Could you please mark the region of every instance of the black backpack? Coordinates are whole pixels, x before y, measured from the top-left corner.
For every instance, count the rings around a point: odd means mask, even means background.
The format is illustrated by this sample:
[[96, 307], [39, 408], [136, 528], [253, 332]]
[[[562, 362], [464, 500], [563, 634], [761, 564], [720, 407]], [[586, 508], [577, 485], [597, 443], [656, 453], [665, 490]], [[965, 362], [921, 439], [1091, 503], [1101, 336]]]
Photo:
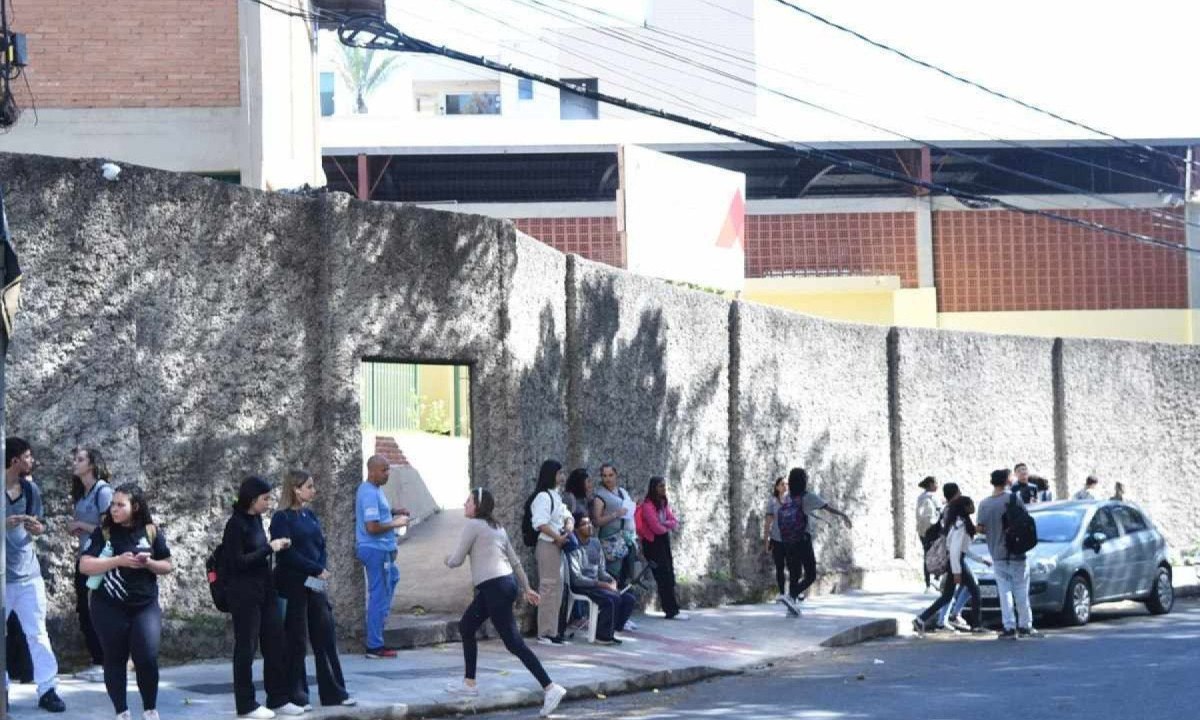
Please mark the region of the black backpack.
[[524, 505], [524, 510], [521, 525], [522, 538], [525, 546], [530, 547], [535, 547], [538, 541], [539, 531], [532, 526], [532, 503], [539, 493], [535, 490], [527, 499]]
[[230, 612], [227, 595], [227, 580], [223, 560], [223, 543], [219, 543], [210, 554], [205, 562], [207, 581], [214, 606], [221, 612]]
[[1022, 555], [1033, 549], [1038, 543], [1036, 523], [1023, 504], [1018, 502], [1016, 495], [1011, 495], [1003, 518], [1005, 547], [1010, 554], [1017, 555]]

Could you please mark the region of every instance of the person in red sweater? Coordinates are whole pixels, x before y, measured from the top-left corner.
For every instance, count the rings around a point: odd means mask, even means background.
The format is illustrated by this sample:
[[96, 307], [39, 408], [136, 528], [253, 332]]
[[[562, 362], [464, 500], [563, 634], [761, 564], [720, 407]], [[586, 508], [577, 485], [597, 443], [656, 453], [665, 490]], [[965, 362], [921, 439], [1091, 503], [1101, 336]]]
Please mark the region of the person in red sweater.
[[637, 532], [642, 542], [643, 553], [646, 559], [652, 563], [661, 606], [667, 619], [687, 620], [687, 615], [681, 614], [675, 592], [675, 580], [670, 535], [678, 526], [678, 521], [669, 507], [665, 479], [660, 476], [651, 477], [645, 498], [638, 508]]

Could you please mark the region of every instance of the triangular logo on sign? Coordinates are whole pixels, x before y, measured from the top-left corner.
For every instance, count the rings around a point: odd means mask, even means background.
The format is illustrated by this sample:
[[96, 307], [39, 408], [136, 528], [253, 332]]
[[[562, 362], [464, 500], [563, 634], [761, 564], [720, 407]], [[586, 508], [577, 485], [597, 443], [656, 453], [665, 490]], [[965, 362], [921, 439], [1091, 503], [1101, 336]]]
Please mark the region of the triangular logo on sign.
[[741, 190], [736, 190], [723, 225], [716, 242], [718, 248], [744, 247], [745, 209], [745, 203]]

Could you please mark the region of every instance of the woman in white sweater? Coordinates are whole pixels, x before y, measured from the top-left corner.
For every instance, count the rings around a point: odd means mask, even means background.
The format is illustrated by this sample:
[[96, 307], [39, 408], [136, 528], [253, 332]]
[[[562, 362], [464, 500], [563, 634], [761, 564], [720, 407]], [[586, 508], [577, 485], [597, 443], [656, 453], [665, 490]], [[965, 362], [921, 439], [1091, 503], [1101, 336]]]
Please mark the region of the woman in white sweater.
[[460, 621], [465, 668], [464, 681], [451, 683], [445, 688], [450, 693], [467, 696], [478, 696], [476, 681], [477, 644], [476, 633], [485, 620], [490, 619], [509, 652], [518, 657], [544, 690], [544, 701], [541, 716], [548, 716], [558, 705], [566, 694], [565, 688], [552, 681], [537, 658], [521, 637], [513, 613], [513, 604], [517, 598], [518, 582], [525, 598], [533, 605], [539, 604], [539, 594], [531, 589], [519, 559], [504, 529], [493, 517], [495, 503], [492, 495], [487, 489], [475, 488], [464, 503], [464, 514], [468, 519], [456, 550], [444, 560], [449, 568], [459, 567], [469, 557], [475, 596]]
[[971, 517], [975, 510], [972, 499], [967, 496], [959, 495], [948, 503], [945, 509], [943, 524], [950, 565], [950, 575], [943, 584], [941, 594], [932, 605], [919, 615], [913, 622], [914, 629], [919, 633], [924, 633], [927, 625], [943, 606], [950, 602], [959, 586], [964, 586], [973, 598], [970, 622], [972, 632], [982, 632], [982, 611], [978, 584], [962, 558], [968, 557], [987, 565], [991, 565], [991, 561], [972, 552], [970, 548], [976, 529]]

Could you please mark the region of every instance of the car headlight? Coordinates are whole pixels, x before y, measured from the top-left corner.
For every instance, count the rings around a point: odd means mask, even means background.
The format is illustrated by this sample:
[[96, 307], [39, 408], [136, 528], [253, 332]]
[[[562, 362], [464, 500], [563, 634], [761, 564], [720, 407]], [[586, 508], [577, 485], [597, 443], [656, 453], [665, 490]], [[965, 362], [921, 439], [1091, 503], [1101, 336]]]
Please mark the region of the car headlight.
[[1031, 566], [1031, 576], [1044, 577], [1052, 572], [1057, 566], [1057, 561], [1050, 559], [1037, 559]]

